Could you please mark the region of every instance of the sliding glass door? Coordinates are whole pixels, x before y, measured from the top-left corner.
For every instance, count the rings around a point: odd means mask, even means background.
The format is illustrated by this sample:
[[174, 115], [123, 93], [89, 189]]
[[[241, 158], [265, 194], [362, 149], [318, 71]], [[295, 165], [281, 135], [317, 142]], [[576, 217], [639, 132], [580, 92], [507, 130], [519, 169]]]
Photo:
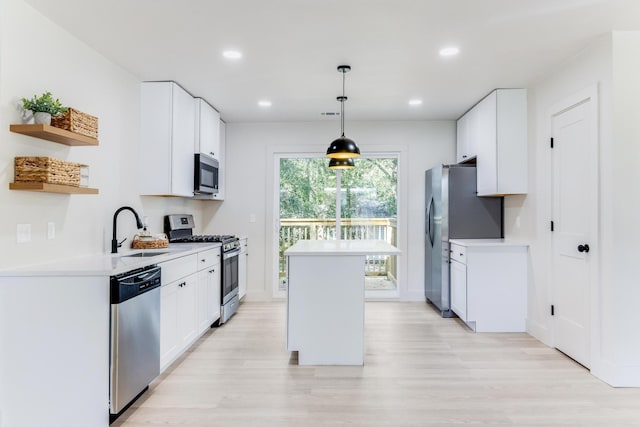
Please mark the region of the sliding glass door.
[[[286, 268], [284, 251], [299, 240], [311, 239], [315, 240], [344, 239], [350, 240], [373, 239], [384, 240], [396, 246], [398, 161], [397, 156], [369, 156], [355, 160], [357, 166], [352, 170], [334, 171], [327, 167], [328, 161], [325, 157], [311, 156], [280, 155], [277, 159], [277, 168], [279, 180], [278, 203], [279, 210], [278, 219], [278, 292], [286, 291]], [[397, 270], [396, 257], [382, 256], [371, 256], [366, 259], [365, 270], [367, 297], [397, 297]]]

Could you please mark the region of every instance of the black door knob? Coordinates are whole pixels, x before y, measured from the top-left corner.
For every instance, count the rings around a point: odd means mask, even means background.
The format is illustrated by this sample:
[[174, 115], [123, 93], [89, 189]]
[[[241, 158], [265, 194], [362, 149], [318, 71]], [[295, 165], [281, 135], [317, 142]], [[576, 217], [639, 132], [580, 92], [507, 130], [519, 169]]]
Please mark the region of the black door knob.
[[580, 253], [584, 252], [588, 253], [590, 249], [588, 244], [583, 244], [585, 245], [579, 245], [577, 248]]

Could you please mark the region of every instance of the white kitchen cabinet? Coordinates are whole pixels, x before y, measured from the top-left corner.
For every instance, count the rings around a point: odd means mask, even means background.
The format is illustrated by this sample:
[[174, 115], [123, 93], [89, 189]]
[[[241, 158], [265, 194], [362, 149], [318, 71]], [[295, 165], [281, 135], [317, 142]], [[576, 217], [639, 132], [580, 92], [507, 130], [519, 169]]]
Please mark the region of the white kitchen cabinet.
[[197, 317], [196, 309], [197, 287], [197, 275], [194, 274], [162, 286], [161, 291], [161, 355], [160, 362], [162, 371], [185, 350], [197, 338]]
[[198, 316], [198, 332], [199, 334], [207, 330], [214, 322], [220, 318], [221, 296], [221, 279], [220, 262], [221, 256], [220, 249], [216, 248], [198, 253], [198, 290], [197, 294]]
[[457, 156], [456, 161], [459, 163], [468, 161], [471, 159], [476, 157], [476, 153], [474, 147], [470, 146], [469, 134], [469, 123], [471, 120], [472, 111], [462, 116], [457, 122], [456, 154]]
[[138, 168], [140, 176], [140, 195], [155, 195], [193, 197], [194, 186], [195, 103], [192, 96], [174, 82], [143, 82], [141, 86], [141, 130], [140, 153]]
[[162, 269], [160, 343], [161, 356], [160, 361], [162, 371], [181, 354], [197, 337], [197, 274], [197, 256], [193, 254], [159, 264]]
[[213, 195], [211, 199], [218, 200], [224, 200], [225, 196], [226, 180], [226, 125], [223, 121], [219, 121], [219, 149], [218, 147], [219, 154], [218, 159], [219, 163], [218, 172], [218, 193]]
[[467, 321], [467, 274], [466, 265], [461, 262], [453, 260], [450, 260], [450, 272], [451, 294], [451, 310], [459, 316], [462, 320]]
[[527, 194], [527, 100], [526, 89], [497, 89], [482, 100], [458, 120], [458, 150], [457, 157], [458, 163], [476, 156], [477, 174], [477, 191], [479, 196], [499, 196], [511, 194]]
[[207, 154], [220, 161], [220, 154], [219, 150], [220, 144], [220, 114], [209, 104], [203, 98], [194, 98], [195, 108], [195, 141], [194, 152]]
[[451, 309], [475, 332], [526, 332], [527, 260], [528, 247], [526, 243], [505, 241], [504, 239], [456, 239], [450, 241]]
[[239, 287], [239, 298], [242, 299], [246, 295], [247, 285], [247, 259], [248, 255], [247, 248], [248, 250], [247, 238], [240, 238], [240, 247], [241, 251], [239, 255], [238, 269], [239, 269], [238, 283]]

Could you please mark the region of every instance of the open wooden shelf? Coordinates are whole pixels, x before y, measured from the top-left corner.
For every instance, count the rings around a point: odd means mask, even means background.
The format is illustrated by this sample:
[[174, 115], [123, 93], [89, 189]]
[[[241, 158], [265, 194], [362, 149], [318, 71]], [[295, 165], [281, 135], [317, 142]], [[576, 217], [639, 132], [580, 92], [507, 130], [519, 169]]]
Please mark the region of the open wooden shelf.
[[65, 194], [98, 194], [99, 190], [95, 188], [81, 187], [35, 182], [18, 182], [14, 183], [9, 183], [9, 190], [17, 190], [41, 192], [45, 192]]
[[22, 134], [70, 146], [97, 146], [99, 143], [98, 139], [93, 138], [48, 125], [42, 124], [10, 124], [10, 131], [12, 132]]

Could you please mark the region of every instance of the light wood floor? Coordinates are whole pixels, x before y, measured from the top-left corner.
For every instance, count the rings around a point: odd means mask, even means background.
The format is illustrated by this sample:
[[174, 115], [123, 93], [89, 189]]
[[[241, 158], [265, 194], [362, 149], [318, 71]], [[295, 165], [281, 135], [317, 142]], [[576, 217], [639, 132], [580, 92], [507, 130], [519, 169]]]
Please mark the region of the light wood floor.
[[371, 302], [366, 305], [365, 367], [300, 367], [285, 348], [285, 305], [281, 303], [242, 303], [238, 315], [221, 328], [211, 330], [151, 386], [149, 391], [112, 426], [126, 427], [157, 425], [224, 427], [259, 426], [416, 426], [462, 424], [537, 426], [562, 425], [599, 426], [619, 426], [640, 425], [640, 389], [615, 389], [591, 376], [583, 367], [525, 334], [474, 334], [455, 319], [442, 319], [425, 303]]

